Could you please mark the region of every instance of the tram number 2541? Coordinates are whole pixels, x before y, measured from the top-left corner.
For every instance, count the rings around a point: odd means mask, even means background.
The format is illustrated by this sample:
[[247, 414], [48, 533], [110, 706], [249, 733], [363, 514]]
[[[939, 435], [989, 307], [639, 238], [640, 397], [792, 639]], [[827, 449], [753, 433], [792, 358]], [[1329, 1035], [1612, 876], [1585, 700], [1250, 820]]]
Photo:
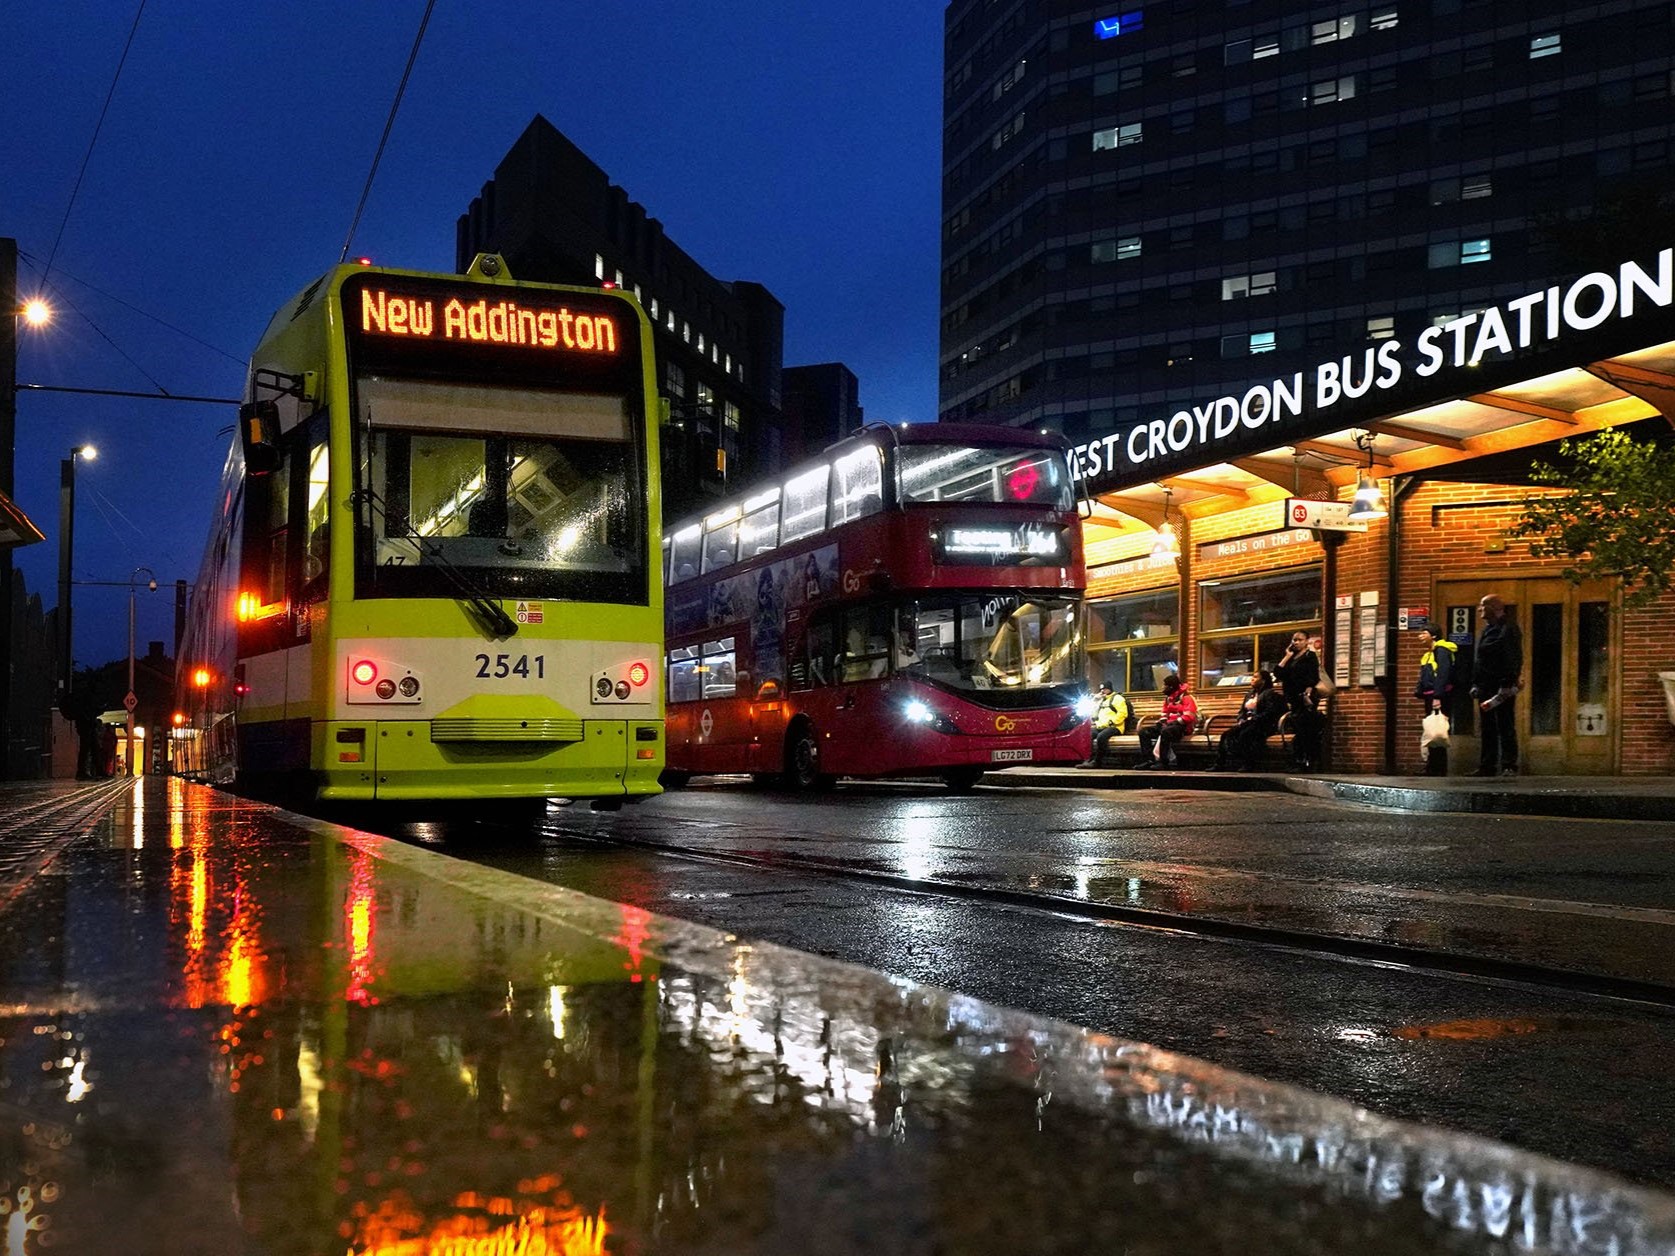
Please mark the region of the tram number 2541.
[[481, 678], [505, 678], [512, 677], [527, 678], [533, 675], [537, 679], [544, 679], [545, 660], [543, 655], [521, 655], [497, 654], [492, 656], [480, 653], [474, 656], [477, 664], [476, 677]]

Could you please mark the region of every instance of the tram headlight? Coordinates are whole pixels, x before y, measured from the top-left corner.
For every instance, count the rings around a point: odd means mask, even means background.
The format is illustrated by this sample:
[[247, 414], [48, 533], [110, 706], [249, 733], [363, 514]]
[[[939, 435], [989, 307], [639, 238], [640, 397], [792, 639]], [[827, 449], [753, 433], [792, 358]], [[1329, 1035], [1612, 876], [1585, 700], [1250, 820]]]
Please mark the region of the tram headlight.
[[401, 694], [406, 697], [412, 697], [416, 695], [420, 687], [420, 683], [416, 677], [406, 676], [399, 681], [398, 688]]
[[374, 690], [379, 698], [387, 700], [394, 697], [397, 688], [396, 682], [388, 678], [384, 678], [377, 683]]
[[613, 691], [613, 683], [609, 676], [600, 676], [595, 682], [595, 691], [598, 697], [602, 699], [610, 697]]
[[1084, 694], [1076, 700], [1074, 708], [1076, 716], [1080, 719], [1091, 718], [1097, 708], [1097, 700], [1094, 696]]
[[932, 713], [929, 707], [921, 701], [914, 700], [907, 703], [904, 709], [904, 714], [909, 722], [924, 724], [930, 723], [932, 719]]

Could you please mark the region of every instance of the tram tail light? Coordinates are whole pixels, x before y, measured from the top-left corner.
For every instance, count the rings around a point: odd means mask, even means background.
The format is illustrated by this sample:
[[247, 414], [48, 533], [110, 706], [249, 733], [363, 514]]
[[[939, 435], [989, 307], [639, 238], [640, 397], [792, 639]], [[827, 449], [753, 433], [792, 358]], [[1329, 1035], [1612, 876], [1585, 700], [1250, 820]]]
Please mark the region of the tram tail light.
[[422, 704], [422, 678], [412, 670], [386, 657], [373, 657], [351, 654], [347, 660], [346, 702], [358, 705], [418, 706]]
[[376, 680], [378, 673], [378, 668], [372, 661], [363, 659], [353, 663], [351, 667], [351, 678], [358, 684], [364, 686], [370, 685]]
[[642, 659], [601, 669], [592, 673], [590, 679], [590, 700], [592, 705], [615, 705], [619, 703], [644, 703], [652, 700], [652, 695], [645, 692], [654, 676], [651, 664]]

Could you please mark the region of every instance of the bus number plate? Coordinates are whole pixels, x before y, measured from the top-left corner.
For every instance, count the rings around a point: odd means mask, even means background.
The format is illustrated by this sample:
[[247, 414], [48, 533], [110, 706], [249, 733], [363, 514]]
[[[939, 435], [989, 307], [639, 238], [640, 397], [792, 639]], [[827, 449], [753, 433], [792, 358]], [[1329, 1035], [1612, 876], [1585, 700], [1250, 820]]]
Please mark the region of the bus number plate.
[[492, 656], [480, 653], [475, 656], [476, 670], [475, 675], [479, 678], [526, 678], [544, 679], [545, 665], [544, 656], [497, 654]]
[[1033, 748], [1024, 748], [1022, 749], [999, 749], [991, 751], [991, 762], [1012, 762], [1029, 761], [1033, 759]]

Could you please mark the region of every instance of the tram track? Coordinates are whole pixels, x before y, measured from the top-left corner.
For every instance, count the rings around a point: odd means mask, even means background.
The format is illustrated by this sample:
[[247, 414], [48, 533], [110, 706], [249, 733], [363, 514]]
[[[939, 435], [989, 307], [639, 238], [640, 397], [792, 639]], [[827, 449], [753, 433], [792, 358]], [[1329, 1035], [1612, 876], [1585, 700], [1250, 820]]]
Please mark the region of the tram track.
[[548, 822], [545, 832], [579, 842], [638, 851], [714, 865], [775, 873], [809, 875], [908, 893], [1032, 910], [1082, 922], [1269, 949], [1324, 960], [1363, 964], [1425, 976], [1513, 987], [1536, 993], [1573, 996], [1665, 1012], [1675, 1012], [1675, 985], [1514, 959], [1427, 947], [1096, 900], [1079, 899], [1048, 891], [911, 876], [834, 861], [781, 853], [765, 854], [711, 850], [634, 836], [612, 835]]

